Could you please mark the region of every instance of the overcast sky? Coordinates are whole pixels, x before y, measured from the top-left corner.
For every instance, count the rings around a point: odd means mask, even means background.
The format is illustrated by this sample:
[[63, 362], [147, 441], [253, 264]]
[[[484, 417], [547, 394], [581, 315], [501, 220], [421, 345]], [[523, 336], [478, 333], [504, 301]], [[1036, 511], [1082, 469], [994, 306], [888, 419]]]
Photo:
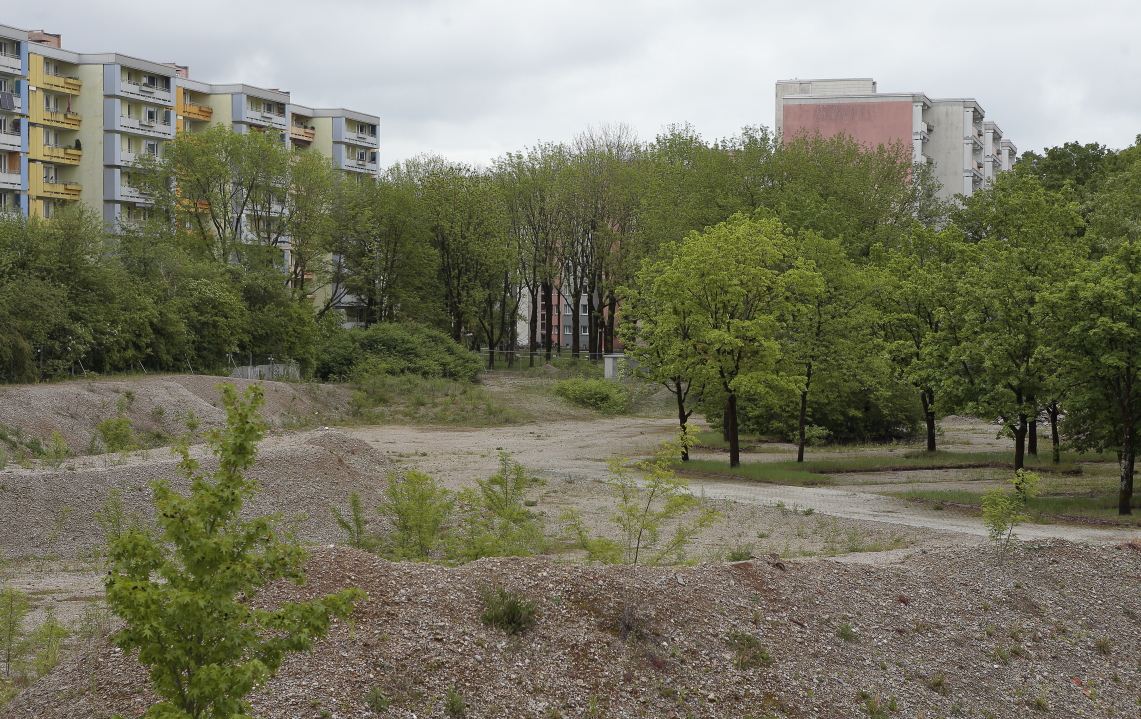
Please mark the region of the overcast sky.
[[868, 0], [747, 1], [595, 0], [193, 0], [187, 3], [128, 0], [59, 0], [6, 5], [0, 23], [62, 34], [64, 48], [81, 52], [113, 52], [190, 66], [191, 77], [208, 82], [238, 82], [289, 90], [300, 105], [351, 108], [381, 116], [381, 162], [386, 165], [428, 151], [476, 164], [541, 141], [567, 140], [590, 124], [625, 122], [647, 140], [668, 124], [688, 122], [709, 139], [734, 134], [742, 125], [773, 125], [774, 81], [787, 78], [874, 77], [881, 92], [922, 91], [930, 97], [973, 97], [1021, 150], [1038, 150], [1072, 140], [1126, 147], [1141, 129], [1141, 2], [1124, 0], [959, 2]]

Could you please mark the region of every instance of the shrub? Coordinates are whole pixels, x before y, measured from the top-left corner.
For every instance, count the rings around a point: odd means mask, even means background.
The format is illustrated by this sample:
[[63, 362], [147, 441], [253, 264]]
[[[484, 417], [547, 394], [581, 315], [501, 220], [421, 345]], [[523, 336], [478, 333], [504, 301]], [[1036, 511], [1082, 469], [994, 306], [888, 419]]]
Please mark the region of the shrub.
[[484, 624], [498, 628], [508, 634], [520, 634], [533, 626], [537, 619], [536, 602], [527, 599], [520, 591], [509, 591], [500, 585], [485, 591], [483, 598], [485, 609], [481, 615], [481, 620]]
[[412, 374], [432, 378], [440, 377], [470, 382], [474, 381], [481, 367], [479, 356], [463, 348], [444, 333], [426, 325], [410, 323], [376, 323], [365, 329], [359, 328], [337, 331], [323, 346], [316, 368], [316, 375], [324, 379], [335, 378], [345, 379], [371, 374]]
[[257, 608], [255, 600], [261, 588], [280, 579], [303, 583], [306, 551], [295, 542], [281, 540], [272, 517], [242, 518], [242, 504], [256, 492], [256, 484], [243, 476], [253, 463], [266, 428], [257, 410], [264, 402], [263, 388], [255, 383], [246, 390], [244, 402], [230, 384], [220, 386], [227, 417], [225, 427], [211, 432], [208, 439], [220, 462], [212, 475], [201, 475], [185, 444], [177, 449], [182, 457], [180, 468], [191, 488], [188, 497], [174, 492], [167, 480], [154, 480], [154, 507], [163, 537], [158, 540], [132, 530], [110, 544], [110, 570], [105, 581], [107, 604], [127, 624], [114, 638], [115, 645], [149, 669], [153, 690], [164, 700], [149, 710], [153, 716], [234, 716], [250, 712], [244, 696], [275, 673], [287, 653], [309, 650], [314, 641], [327, 633], [333, 616], [346, 617], [364, 594], [357, 588], [299, 603], [285, 603], [273, 610]]
[[589, 380], [576, 378], [557, 382], [555, 389], [555, 394], [574, 404], [596, 410], [604, 414], [619, 414], [626, 411], [630, 405], [630, 393], [622, 384], [613, 381], [593, 379]]
[[460, 719], [466, 715], [467, 706], [461, 694], [457, 692], [454, 686], [449, 686], [446, 692], [444, 707], [446, 714], [454, 719]]
[[364, 696], [363, 701], [368, 708], [375, 713], [380, 713], [387, 710], [391, 706], [391, 702], [379, 687], [373, 686]]
[[102, 439], [106, 451], [111, 453], [135, 449], [136, 444], [131, 422], [129, 418], [120, 416], [116, 418], [109, 418], [98, 423], [96, 427]]
[[859, 635], [855, 632], [850, 623], [845, 622], [840, 625], [836, 633], [836, 636], [846, 642], [854, 643], [859, 641]]
[[374, 551], [378, 543], [377, 538], [367, 531], [365, 517], [359, 493], [354, 492], [350, 493], [350, 516], [346, 518], [336, 506], [329, 506], [337, 524], [347, 535], [347, 545], [365, 551]]
[[427, 474], [416, 471], [409, 471], [403, 474], [390, 471], [385, 492], [386, 500], [376, 510], [389, 519], [395, 529], [391, 536], [393, 544], [392, 550], [398, 557], [427, 559], [440, 541], [445, 524], [453, 512], [454, 502], [452, 495]]
[[753, 635], [739, 631], [731, 631], [726, 638], [733, 651], [733, 663], [739, 669], [746, 669], [771, 666], [772, 660], [767, 651]]
[[728, 557], [729, 561], [736, 562], [751, 560], [754, 556], [754, 547], [750, 544], [745, 544], [743, 545], [739, 545], [729, 551]]

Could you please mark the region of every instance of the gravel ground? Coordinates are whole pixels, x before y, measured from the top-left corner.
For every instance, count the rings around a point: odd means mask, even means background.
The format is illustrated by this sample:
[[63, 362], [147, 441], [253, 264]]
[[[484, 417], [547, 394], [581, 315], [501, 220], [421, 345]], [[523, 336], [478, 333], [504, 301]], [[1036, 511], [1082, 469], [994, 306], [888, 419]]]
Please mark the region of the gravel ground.
[[[0, 386], [0, 425], [22, 430], [25, 435], [48, 439], [58, 430], [74, 453], [88, 453], [98, 422], [118, 416], [117, 403], [131, 392], [134, 398], [125, 414], [137, 433], [158, 432], [177, 437], [186, 431], [185, 421], [192, 411], [200, 421], [202, 430], [221, 425], [225, 418], [217, 383], [233, 383], [240, 392], [256, 381], [197, 375], [170, 375], [121, 381], [113, 380], [72, 381], [55, 384]], [[320, 423], [322, 417], [339, 416], [349, 399], [349, 391], [343, 386], [262, 381], [266, 399], [261, 415], [273, 426]]]
[[[393, 703], [383, 717], [444, 717], [443, 694], [451, 685], [463, 696], [469, 717], [868, 717], [868, 702], [877, 702], [892, 717], [1027, 717], [1047, 710], [1050, 716], [1137, 716], [1141, 651], [1141, 555], [1134, 547], [1085, 546], [1054, 540], [1021, 546], [1001, 563], [990, 550], [962, 547], [915, 554], [887, 566], [852, 565], [826, 560], [715, 563], [677, 568], [584, 567], [539, 560], [492, 559], [454, 568], [387, 561], [348, 549], [317, 549], [310, 562], [307, 586], [276, 585], [255, 601], [262, 605], [317, 596], [354, 584], [368, 592], [370, 599], [308, 654], [288, 657], [279, 674], [253, 697], [255, 715], [269, 719], [373, 717], [362, 698], [375, 686]], [[135, 716], [154, 701], [141, 667], [102, 641], [79, 651], [16, 699], [2, 717], [80, 717]], [[515, 638], [480, 623], [481, 588], [496, 584], [523, 591], [538, 604], [540, 619], [531, 630]], [[750, 635], [771, 660], [733, 647]]]
[[[93, 515], [103, 506], [112, 487], [121, 490], [126, 509], [150, 518], [152, 511], [151, 479], [168, 478], [176, 488], [185, 491], [189, 485], [178, 472], [178, 461], [166, 449], [152, 450], [149, 457], [131, 456], [124, 465], [108, 464], [116, 455], [84, 457], [74, 461], [75, 470], [43, 471], [9, 467], [0, 476], [0, 549], [8, 558], [56, 556], [74, 558], [85, 556], [101, 543], [101, 533]], [[342, 536], [329, 510], [330, 503], [347, 509], [349, 493], [358, 492], [367, 507], [378, 504], [390, 461], [367, 444], [334, 430], [322, 429], [303, 432], [288, 432], [267, 438], [260, 444], [258, 461], [248, 476], [260, 482], [261, 490], [246, 505], [243, 513], [250, 517], [279, 512], [287, 521], [302, 513], [305, 519], [294, 523], [303, 541], [322, 543], [340, 541]], [[190, 453], [201, 462], [204, 473], [216, 469], [217, 462], [206, 445], [196, 445]]]

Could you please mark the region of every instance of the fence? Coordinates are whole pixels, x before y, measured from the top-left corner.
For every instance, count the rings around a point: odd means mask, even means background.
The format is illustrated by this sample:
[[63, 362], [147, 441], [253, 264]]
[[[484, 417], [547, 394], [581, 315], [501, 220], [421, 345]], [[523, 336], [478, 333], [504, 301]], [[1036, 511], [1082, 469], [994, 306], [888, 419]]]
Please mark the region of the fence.
[[300, 369], [299, 364], [288, 358], [282, 361], [275, 361], [271, 355], [265, 363], [253, 364], [261, 359], [256, 356], [249, 356], [246, 364], [238, 365], [232, 356], [228, 357], [231, 368], [230, 377], [235, 378], [265, 380], [288, 379], [300, 380]]

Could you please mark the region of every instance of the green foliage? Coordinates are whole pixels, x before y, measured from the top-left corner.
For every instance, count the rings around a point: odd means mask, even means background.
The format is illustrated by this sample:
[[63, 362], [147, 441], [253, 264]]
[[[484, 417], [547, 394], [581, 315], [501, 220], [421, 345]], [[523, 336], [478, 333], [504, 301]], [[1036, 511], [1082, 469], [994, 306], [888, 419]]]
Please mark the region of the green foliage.
[[389, 472], [385, 493], [386, 499], [377, 510], [393, 524], [394, 531], [388, 539], [393, 554], [398, 557], [416, 559], [429, 559], [440, 543], [447, 523], [452, 514], [455, 501], [451, 493], [426, 474], [416, 471], [409, 471], [404, 473]]
[[527, 556], [543, 551], [547, 544], [540, 516], [523, 505], [525, 490], [539, 483], [520, 463], [511, 460], [509, 453], [500, 452], [500, 470], [487, 480], [478, 480], [476, 489], [465, 488], [456, 493], [457, 507], [455, 526], [449, 541], [449, 553], [452, 558], [469, 562], [487, 556]]
[[758, 639], [752, 635], [735, 629], [726, 636], [726, 640], [733, 652], [733, 664], [739, 669], [749, 669], [761, 667], [769, 667], [772, 663], [772, 659]]
[[376, 536], [367, 531], [367, 523], [360, 496], [357, 492], [351, 492], [350, 497], [350, 515], [347, 519], [336, 506], [329, 506], [337, 524], [347, 535], [347, 545], [365, 551], [371, 551], [375, 550], [379, 542]]
[[373, 712], [378, 714], [387, 710], [391, 705], [391, 700], [388, 698], [380, 687], [374, 686], [369, 689], [363, 699], [366, 706]]
[[58, 469], [69, 456], [71, 456], [71, 451], [66, 442], [58, 431], [53, 431], [52, 436], [50, 441], [44, 449], [42, 457], [45, 465], [53, 469]]
[[450, 717], [456, 719], [460, 719], [466, 715], [467, 705], [464, 700], [462, 695], [456, 690], [454, 686], [449, 686], [446, 691], [444, 706], [445, 713]]
[[487, 589], [483, 593], [484, 610], [481, 614], [481, 621], [485, 624], [499, 629], [510, 635], [522, 633], [534, 625], [538, 618], [537, 605], [533, 600], [529, 600], [521, 591], [510, 590], [498, 585]]
[[[668, 561], [680, 562], [685, 560], [685, 549], [695, 536], [720, 518], [720, 513], [706, 506], [690, 492], [688, 480], [677, 476], [672, 467], [673, 459], [680, 449], [676, 443], [664, 443], [662, 449], [650, 459], [636, 464], [635, 468], [642, 476], [638, 476], [619, 459], [609, 461], [610, 473], [608, 483], [617, 502], [614, 514], [609, 518], [622, 532], [622, 542], [616, 542], [604, 537], [592, 538], [577, 512], [569, 509], [562, 514], [562, 520], [567, 534], [573, 545], [586, 551], [592, 561], [656, 565]], [[672, 525], [672, 533], [661, 535], [668, 525]]]
[[855, 643], [859, 641], [859, 634], [854, 630], [849, 622], [843, 622], [836, 631], [836, 636], [845, 642], [850, 643]]
[[250, 386], [241, 400], [232, 385], [221, 385], [227, 420], [225, 427], [211, 432], [208, 440], [221, 461], [213, 475], [201, 475], [186, 446], [180, 447], [181, 470], [192, 486], [188, 497], [174, 492], [166, 480], [154, 480], [154, 501], [161, 537], [157, 540], [137, 531], [129, 531], [110, 545], [111, 570], [105, 584], [108, 604], [127, 625], [115, 636], [115, 643], [127, 653], [138, 651], [138, 661], [149, 669], [152, 687], [164, 700], [147, 710], [151, 717], [228, 717], [249, 713], [245, 695], [265, 682], [278, 668], [286, 653], [306, 650], [328, 631], [332, 616], [346, 617], [363, 595], [357, 588], [305, 602], [285, 602], [274, 611], [255, 608], [249, 603], [263, 586], [282, 578], [301, 584], [306, 553], [298, 544], [280, 539], [272, 517], [242, 519], [238, 513], [257, 487], [243, 475], [254, 462], [265, 427], [257, 411], [264, 401], [260, 385]]
[[555, 394], [574, 404], [593, 409], [604, 414], [620, 414], [628, 410], [631, 402], [629, 390], [623, 385], [617, 382], [607, 380], [575, 378], [557, 382], [555, 389]]
[[1002, 488], [992, 488], [982, 496], [983, 516], [983, 524], [987, 527], [989, 536], [999, 549], [1004, 551], [1011, 548], [1011, 540], [1015, 539], [1014, 529], [1020, 524], [1029, 520], [1029, 516], [1025, 511], [1027, 501], [1037, 495], [1040, 479], [1036, 473], [1019, 470], [1010, 481], [1014, 488], [1014, 493], [1008, 492]]
[[26, 639], [23, 623], [31, 606], [25, 594], [10, 585], [5, 585], [0, 592], [0, 648], [5, 666], [5, 677], [11, 677], [14, 668], [17, 673], [21, 672], [23, 658], [31, 648]]
[[96, 426], [106, 451], [111, 453], [132, 450], [137, 447], [136, 439], [132, 427], [132, 422], [128, 417], [109, 418], [100, 422]]
[[46, 614], [44, 622], [31, 633], [30, 640], [35, 652], [33, 663], [35, 676], [39, 677], [45, 675], [59, 663], [62, 658], [62, 641], [72, 633], [56, 618], [54, 607], [49, 606], [45, 609]]
[[467, 382], [474, 381], [480, 368], [479, 356], [463, 348], [444, 333], [429, 326], [416, 323], [376, 323], [366, 329], [356, 328], [337, 332], [325, 341], [316, 370], [318, 377], [350, 379], [360, 382], [373, 375], [389, 375], [412, 374], [428, 378], [444, 378]]
[[106, 554], [115, 541], [121, 540], [128, 532], [135, 532], [140, 534], [154, 536], [154, 530], [141, 515], [136, 512], [127, 510], [124, 503], [121, 490], [113, 487], [109, 489], [107, 497], [98, 509], [93, 513], [93, 517], [100, 529], [104, 541], [102, 551]]

